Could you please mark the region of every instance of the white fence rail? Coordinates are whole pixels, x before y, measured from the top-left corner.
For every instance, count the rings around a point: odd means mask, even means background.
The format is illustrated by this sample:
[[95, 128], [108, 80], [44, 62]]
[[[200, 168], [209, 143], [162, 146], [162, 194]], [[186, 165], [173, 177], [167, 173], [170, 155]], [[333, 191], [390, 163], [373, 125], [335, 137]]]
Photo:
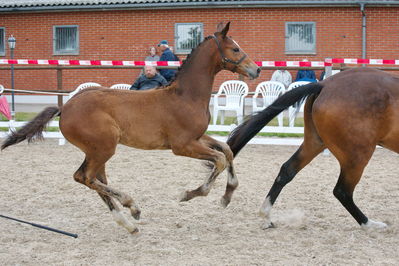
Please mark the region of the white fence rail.
[[[252, 144], [262, 144], [285, 145], [301, 145], [303, 138], [286, 138], [264, 137], [257, 137], [252, 139], [249, 143]], [[304, 134], [304, 127], [288, 127], [270, 126], [266, 126], [259, 132], [266, 133], [291, 133]], [[237, 126], [233, 124], [231, 125], [208, 125], [208, 131], [217, 132], [230, 132]], [[0, 122], [0, 127], [12, 129], [21, 127], [27, 123], [27, 121], [12, 121], [6, 122], [2, 121], [4, 122]], [[59, 144], [62, 145], [65, 143], [65, 139], [61, 132], [57, 131], [53, 132], [45, 131], [43, 134], [44, 138], [59, 138]], [[59, 127], [59, 121], [52, 121], [47, 125], [50, 127]], [[0, 134], [0, 138], [5, 138], [10, 132], [1, 131]], [[228, 137], [216, 136], [214, 137], [221, 141], [226, 141]]]

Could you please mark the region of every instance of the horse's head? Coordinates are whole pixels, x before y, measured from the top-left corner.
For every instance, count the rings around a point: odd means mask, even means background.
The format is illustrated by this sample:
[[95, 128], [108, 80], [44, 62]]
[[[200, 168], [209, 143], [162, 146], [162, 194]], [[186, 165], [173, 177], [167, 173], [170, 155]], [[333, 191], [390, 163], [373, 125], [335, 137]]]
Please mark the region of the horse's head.
[[227, 33], [229, 29], [230, 21], [223, 28], [222, 24], [218, 24], [218, 31], [214, 34], [214, 38], [216, 42], [219, 53], [221, 57], [221, 68], [227, 70], [241, 74], [252, 79], [256, 79], [259, 75], [261, 70], [255, 62], [251, 60], [239, 45], [232, 38], [227, 36]]

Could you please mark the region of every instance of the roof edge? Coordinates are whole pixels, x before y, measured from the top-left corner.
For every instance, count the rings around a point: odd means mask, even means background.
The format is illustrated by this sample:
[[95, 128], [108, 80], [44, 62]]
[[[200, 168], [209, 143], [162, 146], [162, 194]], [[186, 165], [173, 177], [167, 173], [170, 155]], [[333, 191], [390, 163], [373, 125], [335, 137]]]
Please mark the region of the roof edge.
[[124, 10], [139, 10], [162, 9], [174, 9], [178, 8], [181, 9], [188, 8], [192, 9], [199, 8], [266, 8], [291, 7], [351, 7], [358, 6], [362, 4], [366, 6], [381, 6], [385, 7], [394, 6], [399, 6], [399, 1], [369, 1], [365, 2], [359, 1], [344, 1], [340, 2], [334, 1], [304, 1], [300, 2], [296, 1], [268, 1], [266, 4], [265, 1], [225, 1], [221, 2], [203, 2], [159, 3], [133, 4], [121, 4], [79, 5], [66, 5], [15, 7], [0, 7], [0, 13], [17, 12], [49, 12], [72, 11], [101, 11]]

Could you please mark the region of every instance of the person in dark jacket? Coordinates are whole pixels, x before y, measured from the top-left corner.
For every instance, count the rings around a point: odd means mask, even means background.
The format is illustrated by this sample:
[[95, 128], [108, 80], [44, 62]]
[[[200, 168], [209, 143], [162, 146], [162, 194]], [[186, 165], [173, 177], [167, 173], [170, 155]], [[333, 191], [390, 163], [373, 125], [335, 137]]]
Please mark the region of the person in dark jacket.
[[[299, 70], [297, 73], [295, 81], [302, 81], [317, 82], [315, 74], [316, 73], [312, 70]], [[303, 62], [307, 62], [309, 60], [305, 59], [304, 58]]]
[[[158, 45], [160, 48], [162, 52], [162, 54], [159, 60], [160, 61], [180, 61], [178, 57], [171, 51], [166, 40], [162, 40]], [[175, 75], [177, 71], [173, 69], [162, 69], [161, 68], [160, 73], [168, 82], [172, 80], [172, 79]]]
[[165, 79], [162, 75], [158, 74], [156, 68], [153, 66], [145, 66], [144, 69], [144, 73], [139, 76], [139, 77], [130, 88], [130, 90], [146, 90], [166, 85], [167, 81]]

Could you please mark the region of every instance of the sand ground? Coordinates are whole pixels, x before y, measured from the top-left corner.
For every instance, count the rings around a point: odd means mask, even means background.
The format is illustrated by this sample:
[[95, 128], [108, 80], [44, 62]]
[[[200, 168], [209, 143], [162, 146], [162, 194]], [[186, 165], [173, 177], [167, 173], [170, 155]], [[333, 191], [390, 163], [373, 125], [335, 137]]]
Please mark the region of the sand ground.
[[132, 236], [113, 221], [112, 216], [96, 193], [73, 180], [72, 175], [83, 160], [83, 153], [70, 144], [59, 147], [54, 139], [43, 142], [12, 146], [1, 152], [0, 214], [6, 215], [68, 231], [80, 235], [76, 239], [5, 219], [0, 218], [0, 265], [399, 265], [399, 204], [398, 155], [384, 149], [377, 149], [355, 192], [355, 202], [372, 219], [385, 222], [389, 225], [388, 229], [368, 231], [362, 229], [331, 194], [339, 173], [338, 163], [333, 156], [320, 155], [309, 165], [283, 190], [274, 207], [273, 218], [276, 229], [260, 230], [262, 218], [258, 216], [258, 210], [282, 163], [286, 161], [298, 147], [290, 146], [248, 145], [234, 161], [240, 184], [226, 210], [219, 205], [219, 199], [223, 195], [226, 182], [226, 173], [221, 174], [209, 196], [182, 203], [177, 200], [182, 191], [195, 188], [202, 183], [208, 172], [198, 160], [175, 156], [169, 151], [143, 151], [122, 146], [118, 147], [117, 154], [109, 161], [107, 169], [110, 185], [130, 194], [142, 209], [142, 219], [137, 223], [141, 233]]

